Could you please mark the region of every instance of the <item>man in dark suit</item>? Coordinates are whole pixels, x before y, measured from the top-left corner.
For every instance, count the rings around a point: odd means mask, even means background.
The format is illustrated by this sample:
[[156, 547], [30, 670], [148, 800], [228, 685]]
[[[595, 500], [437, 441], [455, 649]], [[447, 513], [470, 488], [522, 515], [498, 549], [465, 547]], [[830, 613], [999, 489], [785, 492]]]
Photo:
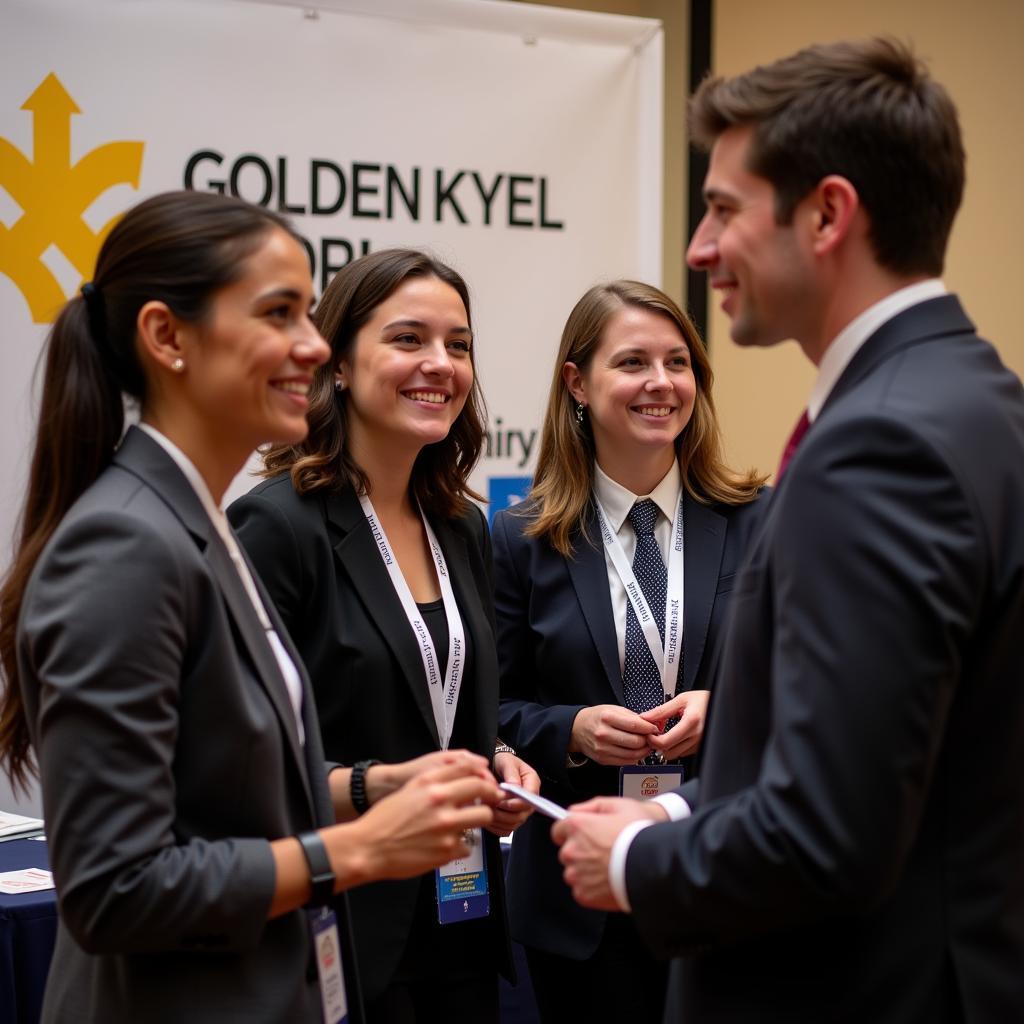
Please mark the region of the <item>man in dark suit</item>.
[[704, 189], [708, 210], [689, 247], [690, 266], [707, 270], [740, 345], [771, 345], [793, 337], [820, 371], [805, 414], [787, 450], [778, 488], [733, 594], [733, 615], [698, 783], [684, 820], [645, 827], [664, 810], [599, 800], [554, 828], [573, 893], [586, 906], [631, 910], [640, 932], [660, 955], [674, 955], [668, 1020], [705, 1021], [867, 1022], [1012, 1021], [1024, 1016], [1024, 526], [1024, 397], [1021, 386], [938, 279], [963, 184], [964, 157], [955, 110], [948, 96], [901, 44], [876, 40], [811, 48], [732, 80], [707, 80], [691, 102], [691, 129], [712, 154]]

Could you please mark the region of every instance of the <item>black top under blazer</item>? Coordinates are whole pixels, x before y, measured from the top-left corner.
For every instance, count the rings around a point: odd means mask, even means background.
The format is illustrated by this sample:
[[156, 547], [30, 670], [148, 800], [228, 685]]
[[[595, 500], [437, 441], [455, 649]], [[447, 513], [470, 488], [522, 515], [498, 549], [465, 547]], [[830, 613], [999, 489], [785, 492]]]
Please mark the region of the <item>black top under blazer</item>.
[[[524, 530], [535, 518], [528, 504], [497, 513], [494, 525], [495, 599], [501, 679], [500, 736], [541, 773], [543, 794], [563, 805], [618, 792], [619, 768], [588, 762], [582, 767], [567, 767], [566, 758], [572, 724], [580, 709], [599, 704], [624, 704], [623, 689], [605, 556], [594, 506], [588, 508], [584, 529], [573, 536], [574, 558], [566, 559], [545, 540], [524, 536]], [[684, 492], [684, 632], [680, 690], [712, 689], [722, 654], [725, 626], [734, 579], [769, 495], [765, 489], [749, 504], [734, 506], [700, 503]], [[550, 953], [581, 960], [593, 954], [603, 933], [606, 913], [579, 907], [565, 883], [547, 818], [534, 814], [517, 830], [509, 864], [510, 926], [515, 940]]]
[[[299, 743], [295, 715], [273, 651], [230, 557], [196, 494], [171, 457], [147, 434], [131, 428], [111, 464], [69, 510], [38, 560], [25, 595], [17, 636], [21, 687], [34, 749], [40, 766], [45, 817], [60, 914], [42, 1015], [43, 1022], [224, 1022], [319, 1022], [323, 1016], [306, 914], [300, 909], [267, 921], [276, 881], [269, 841], [334, 821], [313, 703], [299, 658], [264, 591], [266, 608], [303, 679], [305, 745]], [[350, 1006], [357, 1011], [353, 971], [348, 971]], [[345, 899], [338, 900], [344, 940]]]
[[940, 1024], [969, 1021], [996, 1024], [1024, 1019], [1024, 391], [990, 345], [979, 339], [955, 296], [923, 301], [886, 322], [852, 358], [788, 466], [733, 594], [733, 615], [692, 818], [646, 829], [635, 838], [627, 857], [626, 880], [636, 926], [661, 954], [680, 954], [669, 980], [674, 1019], [743, 1024]]
[[[299, 497], [286, 473], [264, 482], [231, 505], [227, 513], [255, 565], [309, 670], [316, 698], [324, 747], [332, 760], [348, 765], [370, 757], [389, 763], [405, 761], [440, 748], [419, 648], [353, 489], [347, 486], [335, 494], [317, 491]], [[454, 520], [430, 520], [445, 556], [467, 636], [469, 656], [457, 709], [451, 747], [463, 746], [491, 760], [497, 733], [498, 674], [494, 635], [490, 539], [482, 514], [474, 507]], [[353, 929], [365, 999], [370, 1002], [387, 988], [407, 943], [421, 885], [434, 887], [433, 873], [413, 879], [372, 883], [349, 892]], [[491, 906], [488, 931], [495, 969], [510, 973], [511, 955], [505, 920], [504, 884], [498, 839], [485, 831]]]

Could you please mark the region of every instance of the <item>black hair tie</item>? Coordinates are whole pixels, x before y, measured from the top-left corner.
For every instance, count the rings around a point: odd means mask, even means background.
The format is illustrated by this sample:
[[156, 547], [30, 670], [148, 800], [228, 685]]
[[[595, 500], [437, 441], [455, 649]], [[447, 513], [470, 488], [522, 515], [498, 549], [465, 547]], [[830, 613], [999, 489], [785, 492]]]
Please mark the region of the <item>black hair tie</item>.
[[80, 291], [86, 306], [91, 334], [95, 343], [99, 346], [103, 344], [105, 326], [104, 319], [104, 308], [103, 299], [100, 291], [93, 282], [88, 281], [82, 284]]

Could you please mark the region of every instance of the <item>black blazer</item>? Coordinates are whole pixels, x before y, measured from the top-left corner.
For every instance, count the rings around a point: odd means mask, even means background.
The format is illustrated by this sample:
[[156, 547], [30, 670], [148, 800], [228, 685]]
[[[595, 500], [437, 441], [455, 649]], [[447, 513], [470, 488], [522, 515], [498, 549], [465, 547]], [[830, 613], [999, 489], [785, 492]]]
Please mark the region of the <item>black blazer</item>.
[[[582, 708], [598, 704], [623, 704], [622, 681], [605, 558], [593, 507], [588, 510], [587, 536], [574, 536], [575, 557], [568, 560], [544, 541], [524, 536], [524, 528], [535, 519], [528, 506], [497, 513], [494, 526], [495, 591], [501, 683], [500, 736], [541, 773], [543, 793], [563, 805], [618, 792], [618, 768], [589, 762], [581, 768], [567, 768], [566, 757], [573, 720]], [[768, 497], [764, 492], [752, 503], [741, 506], [706, 505], [684, 496], [684, 627], [681, 689], [712, 689], [721, 655], [729, 593], [751, 535]], [[548, 819], [534, 814], [516, 833], [509, 866], [510, 922], [513, 937], [529, 946], [581, 960], [594, 953], [603, 931], [606, 914], [579, 907], [564, 882]]]
[[907, 1022], [1019, 1020], [1024, 1009], [1024, 465], [1024, 393], [991, 346], [979, 339], [955, 297], [945, 296], [916, 305], [883, 325], [852, 359], [782, 479], [733, 597], [733, 618], [701, 774], [699, 805], [693, 817], [638, 834], [627, 859], [627, 886], [637, 926], [663, 955], [706, 947], [674, 964], [670, 992], [679, 1019], [719, 1022]]
[[[367, 758], [397, 763], [438, 749], [439, 743], [419, 649], [365, 519], [356, 493], [348, 486], [339, 493], [297, 495], [286, 473], [263, 483], [231, 505], [228, 514], [273, 599], [311, 675], [324, 745], [330, 759], [348, 765]], [[475, 507], [460, 519], [431, 522], [445, 555], [468, 640], [469, 658], [456, 714], [452, 743], [492, 758], [497, 730], [498, 674], [494, 639], [490, 539], [481, 513]], [[432, 873], [415, 879], [372, 883], [349, 892], [353, 928], [365, 998], [371, 1001], [388, 986], [410, 933], [420, 885], [434, 886]], [[490, 930], [495, 968], [508, 972], [511, 958], [505, 922], [504, 884], [497, 838], [485, 832], [491, 897]]]
[[[61, 917], [43, 1012], [43, 1021], [320, 1021], [322, 1015], [306, 915], [300, 910], [266, 921], [276, 876], [268, 840], [332, 823], [333, 815], [313, 703], [303, 674], [305, 746], [299, 742], [294, 713], [274, 654], [224, 545], [187, 480], [167, 453], [151, 438], [132, 428], [108, 468], [68, 512], [41, 556], [26, 591], [18, 635], [19, 672], [32, 741], [39, 761], [50, 852]], [[301, 673], [301, 662], [265, 594], [268, 612]], [[348, 971], [350, 1005], [359, 1002]], [[344, 899], [338, 903], [344, 938]]]

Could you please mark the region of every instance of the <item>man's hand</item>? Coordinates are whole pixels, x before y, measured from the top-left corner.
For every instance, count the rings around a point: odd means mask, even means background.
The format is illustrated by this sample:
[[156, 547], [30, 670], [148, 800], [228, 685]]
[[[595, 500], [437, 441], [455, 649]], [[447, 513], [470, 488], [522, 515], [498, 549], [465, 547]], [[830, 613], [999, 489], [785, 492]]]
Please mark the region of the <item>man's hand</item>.
[[635, 811], [631, 808], [625, 813], [588, 813], [575, 810], [565, 819], [554, 824], [550, 834], [561, 847], [559, 858], [564, 866], [564, 878], [577, 902], [585, 907], [609, 911], [622, 911], [610, 886], [608, 867], [613, 845], [623, 828], [637, 819]]
[[[672, 760], [692, 754], [697, 750], [702, 739], [710, 694], [709, 690], [693, 690], [678, 694], [671, 700], [642, 714], [641, 718], [657, 727], [658, 735], [652, 736], [649, 741], [651, 746], [662, 753], [666, 760]], [[678, 723], [666, 733], [661, 732], [667, 722], [674, 717], [679, 717]]]
[[577, 715], [572, 726], [569, 750], [571, 754], [580, 752], [599, 764], [620, 766], [634, 764], [652, 751], [651, 741], [659, 732], [659, 726], [624, 707], [617, 705], [598, 705], [582, 709]]
[[626, 821], [648, 820], [662, 822], [670, 820], [668, 813], [662, 805], [650, 800], [639, 800], [628, 798], [599, 796], [569, 807], [571, 813], [578, 812], [592, 814], [614, 815]]
[[[540, 778], [536, 771], [528, 764], [516, 755], [509, 752], [501, 752], [494, 755], [494, 770], [500, 781], [514, 783], [535, 794], [540, 792]], [[493, 822], [487, 827], [489, 831], [498, 836], [507, 836], [521, 825], [532, 812], [533, 808], [520, 799], [507, 794], [502, 800], [493, 807], [494, 815]]]

